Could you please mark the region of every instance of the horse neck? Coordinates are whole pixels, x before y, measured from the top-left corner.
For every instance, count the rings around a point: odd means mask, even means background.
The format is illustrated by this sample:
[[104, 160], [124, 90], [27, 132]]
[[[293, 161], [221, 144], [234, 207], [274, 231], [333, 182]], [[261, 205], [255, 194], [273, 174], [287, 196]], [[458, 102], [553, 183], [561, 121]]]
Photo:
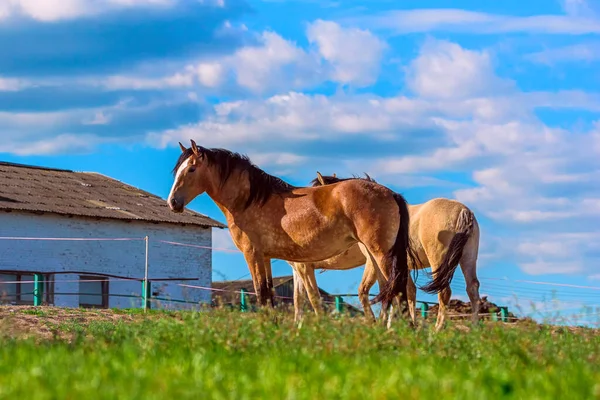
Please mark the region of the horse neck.
[[212, 165], [206, 175], [207, 187], [206, 192], [222, 211], [227, 215], [234, 215], [241, 210], [249, 192], [249, 178], [240, 170], [236, 170], [232, 172], [227, 181], [222, 184], [218, 176], [217, 169]]
[[421, 208], [422, 204], [418, 204], [410, 205], [412, 204], [407, 204], [408, 209], [409, 213], [411, 216], [418, 212], [419, 209]]

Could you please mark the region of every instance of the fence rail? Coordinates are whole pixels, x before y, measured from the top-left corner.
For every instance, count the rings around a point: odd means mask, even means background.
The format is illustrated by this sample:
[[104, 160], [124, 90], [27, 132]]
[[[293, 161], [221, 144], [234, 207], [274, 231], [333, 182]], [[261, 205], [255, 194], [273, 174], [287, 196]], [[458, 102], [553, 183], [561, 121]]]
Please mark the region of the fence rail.
[[[183, 281], [195, 281], [199, 279], [194, 277], [168, 278], [150, 278], [149, 237], [92, 237], [88, 238], [66, 237], [30, 237], [9, 236], [0, 237], [0, 241], [47, 241], [51, 242], [66, 241], [82, 242], [97, 241], [105, 242], [110, 241], [121, 242], [126, 241], [143, 242], [144, 247], [140, 247], [140, 251], [146, 251], [140, 263], [139, 274], [141, 276], [143, 267], [143, 277], [125, 277], [89, 271], [46, 271], [42, 273], [31, 271], [2, 271], [3, 273], [27, 275], [33, 275], [33, 280], [28, 281], [24, 280], [12, 282], [0, 281], [0, 283], [33, 284], [33, 291], [21, 292], [19, 289], [18, 295], [9, 294], [3, 297], [32, 296], [34, 305], [38, 306], [42, 304], [44, 297], [44, 274], [64, 274], [95, 275], [110, 278], [110, 282], [117, 281], [136, 281], [141, 283], [141, 288], [139, 294], [95, 293], [76, 293], [56, 292], [52, 291], [52, 295], [67, 296], [81, 295], [86, 296], [101, 296], [140, 299], [144, 309], [152, 308], [158, 302], [169, 302], [185, 304], [198, 304], [198, 302], [171, 298], [158, 295], [153, 297], [151, 287], [153, 282], [171, 282], [177, 286], [214, 292], [235, 292], [226, 290], [187, 284]], [[600, 287], [567, 284], [559, 283], [488, 277], [480, 277], [480, 279], [491, 281], [489, 285], [492, 290], [507, 291], [502, 282], [511, 282], [511, 286], [518, 282], [523, 284], [541, 286], [549, 286], [582, 290], [595, 291], [594, 295], [600, 296]], [[239, 253], [238, 249], [221, 248], [163, 240], [153, 239], [154, 242], [175, 246], [195, 248], [202, 250]], [[323, 303], [334, 305], [336, 311], [343, 312], [346, 303], [343, 298], [359, 296], [355, 293], [331, 294], [334, 301], [323, 301]], [[245, 312], [251, 308], [247, 296], [255, 294], [242, 289], [236, 292], [240, 295], [239, 308]], [[509, 318], [508, 307], [498, 306], [498, 312], [491, 312], [491, 318], [506, 322]], [[435, 302], [417, 301], [417, 306], [422, 317], [426, 318]], [[78, 282], [82, 280], [52, 280], [53, 283], [64, 282]], [[95, 282], [104, 280], [86, 279], [85, 282]], [[540, 291], [544, 289], [528, 289]]]
[[[150, 279], [146, 278], [123, 278], [122, 281], [130, 281], [134, 280], [140, 282], [141, 286], [140, 294], [119, 294], [113, 293], [103, 294], [79, 292], [53, 292], [53, 295], [68, 296], [100, 296], [137, 299], [141, 300], [143, 310], [151, 309], [153, 303], [162, 302], [199, 305], [201, 302], [170, 298], [152, 295], [152, 282], [157, 282], [178, 280], [177, 278], [159, 279]], [[178, 286], [210, 291], [215, 292], [235, 293], [240, 295], [239, 304], [239, 310], [242, 312], [247, 312], [251, 310], [250, 303], [247, 296], [257, 295], [242, 288], [240, 291], [205, 287], [186, 284], [178, 284]], [[32, 292], [19, 293], [21, 296], [26, 295], [33, 295], [33, 306], [43, 306], [44, 283], [48, 282], [43, 279], [43, 274], [39, 273], [33, 273], [34, 280], [30, 281], [0, 282], [3, 283], [33, 283], [34, 288]], [[335, 312], [340, 313], [344, 313], [344, 302], [343, 297], [357, 297], [358, 294], [341, 293], [343, 294], [331, 294], [335, 300], [334, 302], [323, 301], [323, 303], [335, 304]], [[490, 312], [490, 318], [495, 321], [509, 322], [508, 307], [503, 306], [499, 306], [498, 312]], [[421, 301], [417, 301], [416, 305], [420, 312], [422, 318], [427, 319], [429, 312], [429, 306], [439, 304], [434, 302]], [[76, 280], [64, 280], [64, 282], [88, 282], [101, 280]], [[280, 296], [274, 296], [280, 299], [293, 299], [292, 297]], [[1, 295], [0, 297], [16, 297], [16, 294], [10, 295]], [[51, 282], [63, 282], [54, 280]], [[464, 316], [459, 314], [453, 316]]]

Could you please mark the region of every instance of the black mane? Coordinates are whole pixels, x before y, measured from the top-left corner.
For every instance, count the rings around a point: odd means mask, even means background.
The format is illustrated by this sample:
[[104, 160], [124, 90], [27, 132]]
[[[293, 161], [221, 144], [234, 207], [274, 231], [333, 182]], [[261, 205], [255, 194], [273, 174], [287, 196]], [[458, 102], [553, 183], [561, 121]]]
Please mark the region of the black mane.
[[[346, 178], [339, 178], [335, 176], [328, 176], [322, 175], [323, 180], [325, 184], [331, 184], [343, 181], [354, 179], [358, 179], [365, 180], [371, 182], [377, 183], [376, 181], [367, 174], [365, 172], [365, 178], [359, 177], [355, 175], [352, 176], [354, 177]], [[313, 187], [319, 186], [321, 185], [317, 177], [313, 179], [310, 183]]]
[[[247, 171], [250, 185], [250, 189], [248, 197], [244, 207], [247, 208], [254, 204], [264, 205], [272, 195], [285, 193], [297, 188], [277, 177], [270, 175], [252, 163], [248, 156], [239, 154], [226, 149], [218, 148], [207, 149], [199, 146], [200, 156], [210, 166], [215, 166], [218, 174], [221, 186], [222, 187], [234, 171]], [[187, 148], [180, 156], [173, 170], [173, 175], [177, 172], [183, 163], [190, 157], [194, 155], [193, 149]]]

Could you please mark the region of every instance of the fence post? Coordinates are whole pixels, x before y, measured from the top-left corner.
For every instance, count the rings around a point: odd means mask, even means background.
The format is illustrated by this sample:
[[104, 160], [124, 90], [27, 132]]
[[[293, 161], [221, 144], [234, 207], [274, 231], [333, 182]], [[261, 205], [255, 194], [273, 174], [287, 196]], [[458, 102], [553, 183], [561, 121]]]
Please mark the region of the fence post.
[[427, 303], [421, 303], [421, 315], [423, 319], [425, 319], [427, 318], [428, 310], [429, 307]]
[[151, 289], [151, 281], [147, 280], [143, 280], [142, 283], [142, 298], [144, 311], [148, 310], [146, 309], [151, 309], [151, 296], [152, 298]]
[[240, 291], [240, 308], [241, 312], [247, 312], [246, 292], [246, 291], [243, 287]]
[[38, 273], [34, 273], [34, 283], [33, 298], [34, 306], [40, 306], [42, 305], [43, 295], [43, 275]]
[[494, 311], [496, 312], [490, 312], [492, 321], [498, 321], [498, 311]]
[[342, 313], [342, 300], [340, 296], [335, 296], [335, 306], [336, 310], [338, 313]]
[[508, 320], [508, 307], [504, 306], [501, 306], [500, 309], [500, 313], [501, 321], [503, 322], [507, 322]]
[[147, 236], [144, 238], [145, 242], [145, 272], [143, 284], [142, 288], [143, 290], [142, 294], [143, 300], [143, 306], [144, 312], [149, 308], [151, 308], [150, 300], [151, 296], [151, 285], [148, 279], [149, 255], [149, 237]]

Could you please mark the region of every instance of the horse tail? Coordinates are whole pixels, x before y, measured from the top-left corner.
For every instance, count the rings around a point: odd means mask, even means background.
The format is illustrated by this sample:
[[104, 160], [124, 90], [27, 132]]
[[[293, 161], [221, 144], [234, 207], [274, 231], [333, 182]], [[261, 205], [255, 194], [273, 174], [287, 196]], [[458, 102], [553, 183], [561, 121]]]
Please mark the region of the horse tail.
[[435, 275], [432, 281], [420, 288], [427, 293], [438, 293], [443, 289], [449, 286], [453, 277], [455, 271], [462, 256], [463, 250], [473, 231], [474, 222], [475, 218], [473, 212], [467, 208], [463, 208], [460, 213], [456, 225], [457, 232], [452, 239], [442, 263], [434, 274]]
[[406, 290], [408, 281], [409, 267], [408, 261], [409, 257], [415, 266], [416, 264], [416, 255], [411, 245], [409, 229], [410, 227], [410, 218], [407, 203], [403, 196], [395, 192], [393, 196], [399, 208], [400, 222], [395, 242], [386, 256], [390, 261], [391, 268], [388, 281], [380, 289], [379, 294], [371, 301], [371, 305], [382, 301], [382, 308], [387, 309], [392, 300], [399, 294], [401, 302], [403, 295], [406, 296]]

